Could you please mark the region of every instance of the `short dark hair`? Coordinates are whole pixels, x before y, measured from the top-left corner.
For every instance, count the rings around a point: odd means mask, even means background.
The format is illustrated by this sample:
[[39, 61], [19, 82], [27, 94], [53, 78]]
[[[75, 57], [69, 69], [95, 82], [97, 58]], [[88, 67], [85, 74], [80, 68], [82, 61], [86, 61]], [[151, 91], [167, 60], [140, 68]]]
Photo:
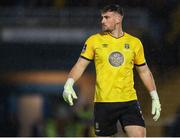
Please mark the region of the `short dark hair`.
[[124, 12], [122, 7], [121, 7], [117, 4], [110, 4], [112, 5], [108, 5], [101, 9], [102, 14], [103, 13], [108, 12], [116, 12], [120, 14], [122, 16], [124, 16]]

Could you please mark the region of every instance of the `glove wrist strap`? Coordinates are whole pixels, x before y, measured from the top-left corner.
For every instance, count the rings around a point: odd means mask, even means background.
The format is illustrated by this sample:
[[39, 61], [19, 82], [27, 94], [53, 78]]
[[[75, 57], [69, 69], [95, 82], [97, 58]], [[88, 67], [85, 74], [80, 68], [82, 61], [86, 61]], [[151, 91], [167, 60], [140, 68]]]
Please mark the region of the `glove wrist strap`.
[[74, 83], [74, 79], [72, 78], [68, 78], [66, 82], [67, 83], [73, 86]]
[[156, 90], [154, 90], [150, 92], [150, 95], [152, 99], [159, 99], [158, 95]]

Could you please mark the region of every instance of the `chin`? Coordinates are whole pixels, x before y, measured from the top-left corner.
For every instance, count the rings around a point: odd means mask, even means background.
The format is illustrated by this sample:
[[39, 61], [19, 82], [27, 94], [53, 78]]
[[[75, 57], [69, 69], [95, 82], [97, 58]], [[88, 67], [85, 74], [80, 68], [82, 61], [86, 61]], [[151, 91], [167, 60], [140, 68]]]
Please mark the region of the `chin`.
[[102, 28], [102, 31], [105, 32], [112, 32], [110, 30], [106, 28]]
[[107, 30], [103, 30], [103, 32], [107, 32], [110, 33], [112, 31], [105, 29]]

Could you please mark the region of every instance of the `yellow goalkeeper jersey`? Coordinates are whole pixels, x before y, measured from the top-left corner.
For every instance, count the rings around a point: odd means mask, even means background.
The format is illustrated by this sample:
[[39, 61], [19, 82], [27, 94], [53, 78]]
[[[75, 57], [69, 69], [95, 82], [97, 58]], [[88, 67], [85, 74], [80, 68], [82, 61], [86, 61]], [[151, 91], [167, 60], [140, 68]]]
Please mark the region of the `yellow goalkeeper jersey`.
[[90, 36], [86, 41], [81, 53], [81, 57], [86, 59], [89, 60], [94, 60], [95, 64], [96, 72], [96, 80], [95, 93], [94, 102], [124, 102], [134, 100], [138, 99], [137, 98], [136, 92], [134, 88], [134, 84], [133, 69], [134, 65], [140, 66], [146, 64], [143, 47], [141, 41], [137, 38], [125, 33], [122, 37], [118, 38], [113, 37], [112, 35], [106, 32], [103, 33], [100, 33]]

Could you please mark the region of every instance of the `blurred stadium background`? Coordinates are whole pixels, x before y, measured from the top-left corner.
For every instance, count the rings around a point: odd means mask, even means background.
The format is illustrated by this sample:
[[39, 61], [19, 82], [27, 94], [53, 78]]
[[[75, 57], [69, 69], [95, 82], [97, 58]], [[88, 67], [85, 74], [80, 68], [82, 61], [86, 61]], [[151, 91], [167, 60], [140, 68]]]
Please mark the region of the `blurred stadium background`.
[[[69, 71], [78, 58], [85, 40], [90, 35], [101, 30], [99, 9], [107, 4], [114, 3], [122, 5], [125, 11], [124, 26], [125, 31], [140, 38], [143, 42], [147, 61], [154, 75], [156, 82], [162, 106], [162, 114], [159, 122], [153, 122], [151, 114], [151, 99], [136, 73], [135, 76], [135, 85], [146, 123], [147, 127], [147, 136], [180, 136], [180, 45], [180, 2], [176, 0], [97, 0], [0, 0], [0, 94], [0, 136], [90, 136], [94, 136], [92, 124], [93, 123], [92, 108], [92, 102], [94, 91], [95, 75], [93, 62], [88, 68], [82, 77], [75, 86], [76, 91], [79, 97], [74, 106], [70, 107], [63, 101], [62, 96], [63, 87]], [[118, 136], [124, 136], [120, 127]]]

